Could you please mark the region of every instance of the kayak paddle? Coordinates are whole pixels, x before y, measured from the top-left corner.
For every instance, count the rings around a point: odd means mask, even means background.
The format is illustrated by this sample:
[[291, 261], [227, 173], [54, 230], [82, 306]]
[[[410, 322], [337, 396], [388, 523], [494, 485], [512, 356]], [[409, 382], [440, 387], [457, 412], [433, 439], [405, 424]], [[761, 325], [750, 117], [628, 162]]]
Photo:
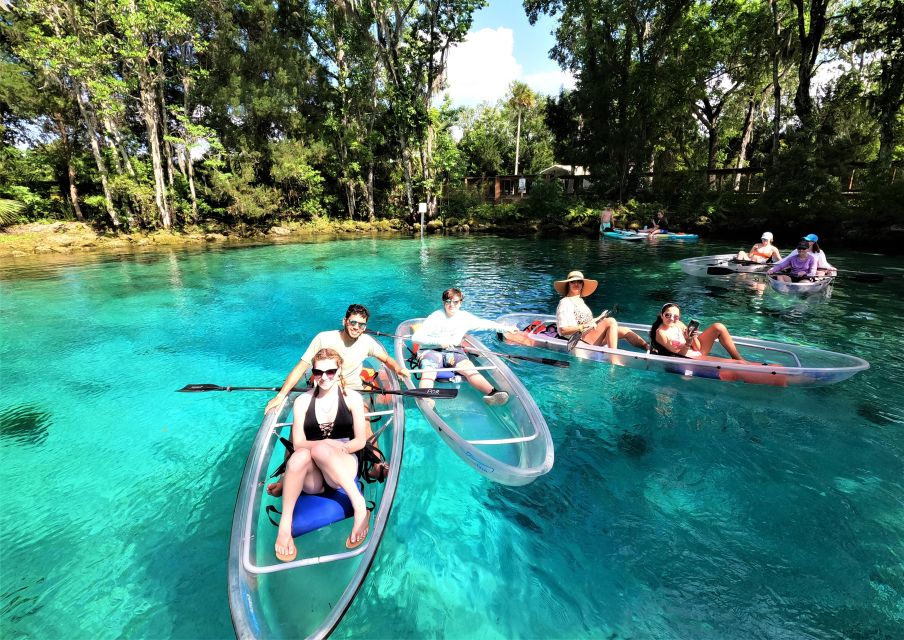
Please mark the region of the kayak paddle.
[[[835, 277], [849, 278], [854, 281], [866, 283], [878, 283], [884, 281], [885, 276], [883, 274], [844, 270], [835, 270], [840, 274], [851, 274], [849, 275], [840, 275]], [[763, 275], [766, 271], [750, 272], [738, 272], [726, 267], [712, 266], [707, 268], [707, 275], [719, 276], [724, 275], [734, 275], [740, 273], [748, 273], [754, 275]], [[738, 261], [739, 264], [744, 261]]]
[[[450, 399], [457, 397], [459, 389], [451, 388], [418, 388], [407, 390], [390, 390], [377, 388], [372, 390], [359, 390], [359, 393], [386, 395], [396, 395], [412, 397]], [[190, 384], [176, 391], [180, 392], [241, 391], [280, 391], [281, 387], [235, 387], [229, 386], [225, 387], [212, 384]], [[307, 392], [308, 388], [295, 388], [290, 391]]]
[[[566, 351], [570, 353], [573, 351], [586, 334], [593, 330], [593, 327], [582, 332], [580, 331], [576, 332], [570, 337], [566, 346]], [[612, 315], [615, 315], [618, 311], [618, 305], [615, 305], [612, 310], [605, 310], [599, 315], [593, 319], [594, 323], [598, 322], [603, 319]]]
[[[508, 354], [500, 352], [488, 351], [484, 353], [490, 353], [510, 360], [515, 359], [564, 368], [569, 367], [570, 363], [566, 361], [557, 359], [537, 357], [526, 356], [515, 354]], [[411, 336], [400, 336], [369, 329], [365, 332], [375, 335], [392, 338], [407, 338]], [[467, 352], [473, 355], [481, 355], [479, 351], [464, 349]]]

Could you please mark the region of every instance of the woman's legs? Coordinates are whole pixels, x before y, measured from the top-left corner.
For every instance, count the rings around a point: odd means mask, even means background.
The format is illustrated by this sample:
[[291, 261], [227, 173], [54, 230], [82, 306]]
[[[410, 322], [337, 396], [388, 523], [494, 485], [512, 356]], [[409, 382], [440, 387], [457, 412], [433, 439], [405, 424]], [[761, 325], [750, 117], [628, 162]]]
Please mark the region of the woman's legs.
[[705, 355], [709, 354], [717, 339], [734, 360], [743, 360], [734, 343], [733, 339], [725, 326], [721, 323], [714, 323], [699, 335], [699, 339], [701, 344], [701, 352]]
[[323, 478], [313, 465], [310, 450], [300, 449], [291, 455], [288, 461], [282, 483], [282, 493], [283, 497], [282, 510], [275, 547], [276, 554], [286, 557], [293, 557], [297, 552], [291, 532], [294, 507], [303, 489], [313, 494], [322, 491], [323, 485]]
[[356, 455], [339, 452], [335, 447], [325, 442], [321, 442], [314, 445], [311, 449], [311, 455], [314, 462], [321, 472], [325, 480], [330, 486], [342, 488], [350, 498], [354, 511], [354, 523], [349, 539], [354, 545], [366, 537], [368, 529], [368, 513], [366, 507], [366, 502], [355, 481], [358, 465]]
[[617, 343], [619, 336], [619, 328], [617, 322], [614, 318], [608, 317], [599, 321], [596, 326], [585, 333], [582, 338], [583, 341], [597, 346], [603, 346], [614, 349], [617, 348]]
[[644, 339], [629, 328], [619, 326], [617, 333], [619, 339], [625, 339], [632, 345], [645, 351], [649, 349], [649, 344]]

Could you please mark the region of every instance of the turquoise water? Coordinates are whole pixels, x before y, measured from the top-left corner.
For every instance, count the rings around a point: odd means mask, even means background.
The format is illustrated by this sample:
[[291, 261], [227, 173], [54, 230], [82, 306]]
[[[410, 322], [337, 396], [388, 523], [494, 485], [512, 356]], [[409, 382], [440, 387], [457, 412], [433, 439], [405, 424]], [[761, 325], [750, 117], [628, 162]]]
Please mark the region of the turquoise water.
[[279, 385], [315, 332], [338, 326], [348, 302], [365, 302], [372, 310], [371, 328], [391, 332], [399, 321], [438, 308], [440, 290], [456, 284], [465, 290], [465, 308], [482, 315], [555, 309], [552, 281], [577, 267], [602, 284], [588, 302], [596, 311], [618, 302], [623, 320], [649, 323], [665, 300], [680, 302], [685, 316], [726, 323], [734, 333], [802, 342], [865, 357], [873, 368], [835, 386], [807, 389], [763, 388], [628, 370], [574, 360], [570, 369], [515, 364], [550, 425], [557, 451], [554, 470], [529, 486], [514, 488], [489, 483], [450, 453], [412, 405], [408, 412], [405, 465], [389, 531], [369, 577], [338, 631], [338, 637], [401, 638], [904, 638], [904, 336], [889, 331], [898, 325], [904, 284], [898, 260], [828, 250], [836, 267], [897, 272], [880, 285], [839, 280], [829, 298], [787, 298], [749, 282], [717, 282], [684, 276], [676, 259], [736, 249], [719, 243], [637, 245], [592, 239], [540, 240], [475, 237], [346, 241], [197, 252], [126, 255], [49, 267], [11, 261], [0, 267], [0, 481], [0, 635], [4, 638], [228, 638], [232, 632], [226, 596], [226, 557], [233, 505], [241, 472], [268, 393], [176, 394], [183, 384]]

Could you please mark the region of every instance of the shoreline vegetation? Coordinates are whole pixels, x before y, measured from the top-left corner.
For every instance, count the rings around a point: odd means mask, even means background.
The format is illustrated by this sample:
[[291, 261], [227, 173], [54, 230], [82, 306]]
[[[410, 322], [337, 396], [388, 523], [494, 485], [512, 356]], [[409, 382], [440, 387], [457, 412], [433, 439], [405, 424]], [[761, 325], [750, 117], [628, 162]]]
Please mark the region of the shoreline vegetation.
[[[458, 107], [446, 89], [448, 53], [466, 39], [482, 0], [417, 3], [402, 13], [389, 3], [302, 3], [296, 7], [260, 0], [220, 4], [46, 0], [0, 4], [0, 227], [75, 219], [98, 231], [97, 239], [2, 238], [11, 253], [68, 252], [103, 247], [283, 238], [297, 234], [348, 234], [370, 229], [412, 234], [422, 208], [431, 213], [431, 232], [486, 231], [509, 235], [595, 234], [601, 206], [618, 203], [617, 225], [635, 229], [663, 208], [674, 229], [739, 243], [745, 249], [767, 229], [786, 247], [803, 234], [817, 233], [829, 246], [900, 252], [904, 207], [904, 52], [900, 3], [858, 1], [651, 3], [643, 20], [618, 1], [525, 3], [525, 15], [532, 23], [542, 15], [555, 18], [553, 59], [582, 82], [548, 96], [514, 80], [494, 103]], [[588, 10], [606, 20], [584, 20]]]

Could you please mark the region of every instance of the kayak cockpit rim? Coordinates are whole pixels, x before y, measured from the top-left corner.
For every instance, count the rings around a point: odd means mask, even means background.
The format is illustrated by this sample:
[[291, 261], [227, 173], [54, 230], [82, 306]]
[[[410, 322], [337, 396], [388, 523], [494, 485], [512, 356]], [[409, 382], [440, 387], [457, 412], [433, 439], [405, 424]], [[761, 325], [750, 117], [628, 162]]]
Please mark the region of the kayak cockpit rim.
[[[243, 567], [248, 573], [253, 575], [272, 573], [295, 568], [327, 563], [352, 558], [362, 554], [366, 551], [369, 545], [369, 540], [355, 550], [338, 553], [299, 559], [294, 561], [268, 565], [256, 565], [251, 557], [251, 549], [256, 537], [251, 533], [252, 519], [249, 518], [243, 539], [242, 559]], [[292, 422], [275, 423], [271, 432], [271, 437], [277, 436], [277, 429], [291, 426]], [[385, 415], [395, 413], [391, 410], [387, 411], [364, 413], [365, 418], [377, 415]], [[377, 433], [377, 435], [392, 424], [394, 418], [389, 418]], [[252, 491], [249, 500], [253, 503], [258, 496]], [[256, 477], [260, 477], [259, 472], [262, 467], [258, 466]], [[261, 456], [261, 466], [263, 463], [263, 456]]]

